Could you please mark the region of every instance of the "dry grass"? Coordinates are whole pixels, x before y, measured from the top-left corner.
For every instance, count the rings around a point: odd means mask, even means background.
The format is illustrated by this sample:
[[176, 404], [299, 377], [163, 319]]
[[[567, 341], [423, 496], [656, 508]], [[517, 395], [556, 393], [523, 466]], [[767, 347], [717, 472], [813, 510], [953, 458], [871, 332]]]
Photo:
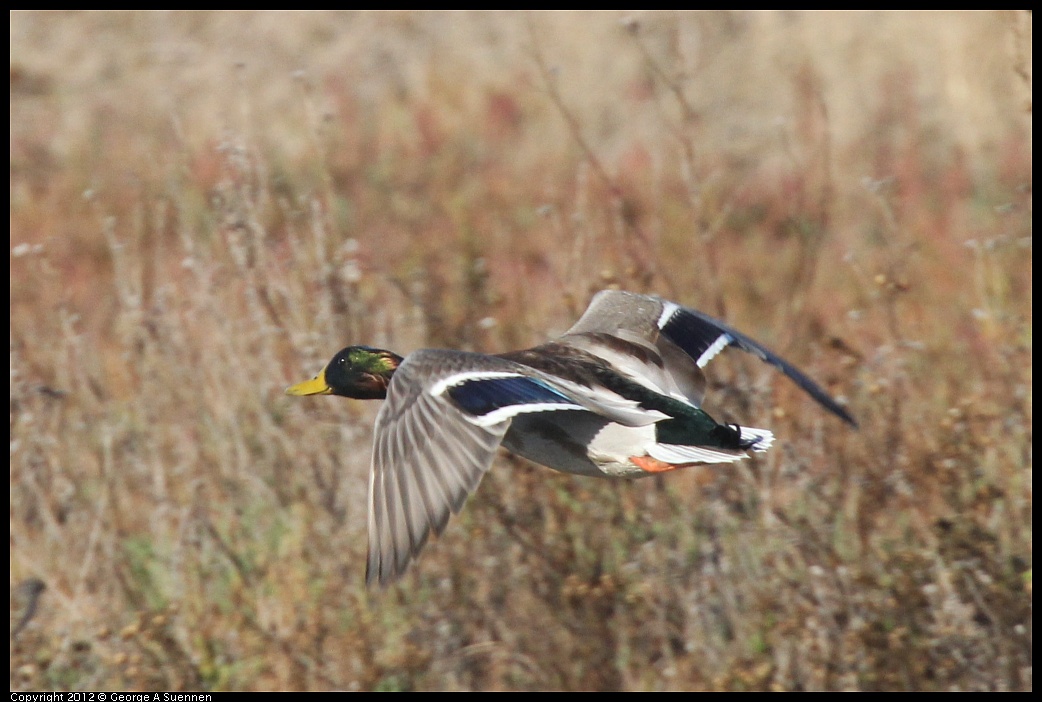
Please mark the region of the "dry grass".
[[[1031, 19], [1029, 14], [580, 13], [13, 13], [11, 17], [11, 548], [12, 618], [11, 689], [936, 689], [1032, 689]], [[848, 401], [862, 428], [853, 433], [758, 364], [736, 359], [715, 366], [711, 412], [775, 431], [780, 440], [769, 455], [723, 471], [620, 484], [561, 475], [503, 454], [476, 495], [398, 587], [364, 591], [365, 490], [374, 403], [283, 397], [283, 387], [312, 373], [343, 344], [365, 342], [406, 352], [423, 345], [504, 351], [563, 331], [595, 291], [609, 285], [659, 293], [725, 318], [776, 348]], [[22, 621], [40, 582], [46, 586], [31, 621]]]

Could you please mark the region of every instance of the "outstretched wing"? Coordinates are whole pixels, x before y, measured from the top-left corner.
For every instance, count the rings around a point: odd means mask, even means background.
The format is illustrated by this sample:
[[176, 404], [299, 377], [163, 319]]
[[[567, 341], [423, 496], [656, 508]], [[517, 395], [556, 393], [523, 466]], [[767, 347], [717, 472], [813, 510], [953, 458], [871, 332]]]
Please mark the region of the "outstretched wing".
[[[723, 349], [732, 346], [754, 355], [780, 370], [826, 409], [853, 426], [858, 426], [852, 416], [817, 384], [797, 368], [766, 347], [720, 321], [700, 312], [660, 298], [621, 291], [605, 291], [598, 294], [578, 322], [569, 330], [568, 335], [606, 333], [640, 338], [658, 348], [667, 369], [676, 379], [682, 390], [698, 405], [701, 401], [701, 372], [676, 367], [673, 359], [677, 347], [693, 360], [699, 370]], [[662, 344], [664, 338], [670, 344]]]
[[407, 357], [396, 371], [388, 388], [387, 398], [376, 418], [369, 493], [369, 543], [366, 582], [384, 585], [398, 578], [425, 543], [430, 533], [440, 534], [452, 513], [458, 512], [468, 495], [474, 491], [491, 464], [494, 454], [509, 426], [509, 419], [484, 425], [474, 423], [443, 395], [429, 393], [430, 382], [459, 368], [451, 355], [421, 350]]
[[688, 354], [700, 368], [705, 366], [715, 355], [728, 346], [733, 346], [754, 355], [780, 370], [821, 405], [851, 425], [856, 427], [857, 423], [845, 408], [840, 405], [817, 384], [798, 369], [763, 345], [714, 318], [692, 309], [683, 307], [663, 300], [663, 310], [658, 321], [662, 334]]
[[585, 409], [545, 381], [529, 376], [530, 370], [496, 357], [452, 351], [422, 350], [409, 355], [397, 369], [388, 388], [386, 400], [376, 418], [369, 496], [369, 545], [366, 582], [384, 585], [400, 577], [432, 532], [440, 535], [452, 513], [457, 513], [487, 471], [513, 417], [522, 413]]

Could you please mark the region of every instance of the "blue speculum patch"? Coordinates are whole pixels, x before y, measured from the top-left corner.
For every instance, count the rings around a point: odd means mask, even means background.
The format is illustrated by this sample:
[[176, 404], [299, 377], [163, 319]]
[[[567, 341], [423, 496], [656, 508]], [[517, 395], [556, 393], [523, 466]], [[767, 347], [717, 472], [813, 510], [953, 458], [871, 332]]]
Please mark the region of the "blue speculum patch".
[[692, 357], [697, 360], [722, 336], [726, 336], [730, 342], [733, 337], [703, 320], [688, 313], [684, 310], [678, 310], [662, 327], [663, 333], [672, 340]]
[[520, 405], [553, 403], [562, 404], [575, 404], [571, 399], [538, 380], [521, 376], [516, 377], [480, 378], [468, 379], [448, 389], [447, 394], [463, 411], [476, 416], [482, 416], [502, 408]]

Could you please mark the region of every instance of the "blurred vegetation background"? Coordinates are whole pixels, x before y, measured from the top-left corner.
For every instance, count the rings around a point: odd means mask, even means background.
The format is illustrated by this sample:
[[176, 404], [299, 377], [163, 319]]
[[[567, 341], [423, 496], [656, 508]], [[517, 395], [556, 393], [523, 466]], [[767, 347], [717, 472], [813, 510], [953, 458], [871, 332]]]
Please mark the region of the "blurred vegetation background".
[[[10, 16], [11, 689], [106, 689], [1023, 690], [1032, 689], [1031, 12], [12, 12]], [[862, 428], [854, 433], [753, 359], [715, 361], [707, 407], [717, 417], [774, 429], [773, 451], [739, 465], [622, 483], [565, 476], [503, 454], [476, 494], [398, 586], [365, 591], [366, 489], [374, 402], [283, 397], [285, 385], [311, 376], [342, 345], [365, 342], [405, 353], [425, 345], [498, 352], [536, 343], [568, 328], [596, 290], [611, 286], [659, 294], [721, 317], [782, 353], [847, 402]]]

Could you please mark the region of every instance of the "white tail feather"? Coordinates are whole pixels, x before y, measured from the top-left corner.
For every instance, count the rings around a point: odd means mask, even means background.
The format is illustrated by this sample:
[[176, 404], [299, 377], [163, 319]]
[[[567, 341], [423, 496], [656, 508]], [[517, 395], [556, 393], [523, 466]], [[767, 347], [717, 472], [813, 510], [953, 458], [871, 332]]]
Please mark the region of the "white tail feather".
[[[665, 444], [655, 444], [648, 449], [648, 453], [651, 457], [669, 464], [700, 463], [725, 463], [738, 461], [748, 456], [745, 450], [732, 450], [700, 446]], [[757, 452], [767, 451], [775, 438], [770, 430], [747, 427], [740, 427], [740, 434], [742, 442], [754, 442], [748, 449]]]
[[662, 444], [656, 444], [648, 448], [648, 456], [672, 465], [691, 463], [721, 463], [734, 462], [747, 457], [745, 452], [694, 446]]
[[770, 430], [747, 427], [740, 427], [742, 442], [746, 441], [755, 440], [755, 443], [750, 447], [752, 451], [761, 452], [768, 450], [774, 441], [774, 435]]

